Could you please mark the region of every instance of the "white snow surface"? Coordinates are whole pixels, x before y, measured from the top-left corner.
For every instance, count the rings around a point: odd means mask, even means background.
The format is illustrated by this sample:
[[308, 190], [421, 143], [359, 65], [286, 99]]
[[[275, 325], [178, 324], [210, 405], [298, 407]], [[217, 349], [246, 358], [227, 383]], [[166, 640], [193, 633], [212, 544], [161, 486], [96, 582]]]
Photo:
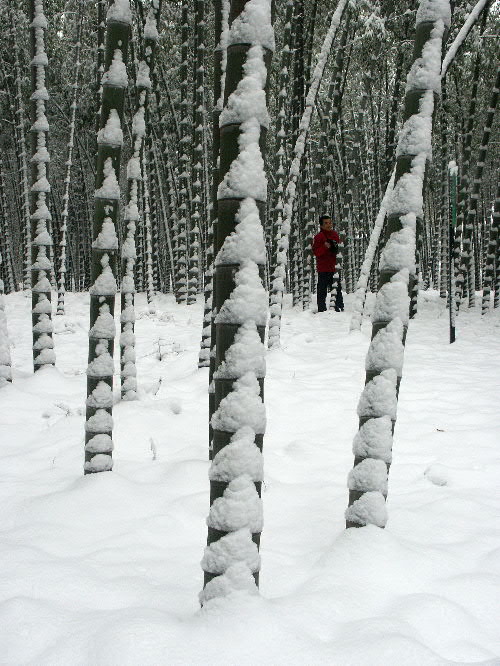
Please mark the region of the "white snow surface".
[[[351, 444], [358, 427], [356, 406], [364, 381], [364, 362], [371, 332], [367, 317], [360, 332], [347, 334], [352, 297], [346, 297], [346, 313], [292, 310], [286, 296], [281, 348], [267, 355], [264, 511], [265, 524], [261, 542], [260, 595], [250, 594], [252, 583], [239, 559], [214, 583], [218, 588], [200, 611], [199, 600], [209, 498], [207, 442], [207, 369], [197, 369], [203, 301], [187, 308], [176, 304], [171, 296], [156, 296], [156, 315], [149, 315], [144, 294], [137, 294], [138, 400], [114, 404], [113, 471], [83, 477], [85, 399], [89, 295], [66, 293], [66, 314], [53, 318], [57, 365], [32, 374], [31, 299], [19, 292], [5, 297], [13, 367], [13, 383], [0, 388], [0, 663], [8, 665], [135, 666], [228, 664], [378, 666], [500, 663], [500, 497], [498, 491], [500, 414], [496, 398], [500, 389], [499, 312], [481, 318], [479, 309], [458, 314], [456, 344], [448, 345], [448, 315], [436, 292], [420, 293], [418, 314], [409, 326], [388, 490], [388, 523], [384, 530], [371, 526], [345, 531], [346, 479], [353, 462]], [[356, 506], [357, 515], [382, 508], [374, 499], [371, 506]], [[167, 350], [157, 359], [158, 339]], [[115, 353], [115, 374], [121, 369]], [[115, 401], [121, 391], [115, 380]], [[250, 564], [258, 566], [254, 550]]]

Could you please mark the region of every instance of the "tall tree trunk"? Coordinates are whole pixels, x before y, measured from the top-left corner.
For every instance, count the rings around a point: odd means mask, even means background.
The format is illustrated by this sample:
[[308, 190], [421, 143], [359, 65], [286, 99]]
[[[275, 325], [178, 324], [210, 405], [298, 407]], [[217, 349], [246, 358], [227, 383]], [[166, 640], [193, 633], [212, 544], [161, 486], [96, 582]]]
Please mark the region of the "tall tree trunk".
[[[31, 284], [31, 272], [32, 256], [31, 243], [32, 239], [31, 232], [32, 224], [30, 220], [31, 203], [30, 199], [27, 154], [25, 135], [25, 120], [22, 87], [22, 79], [17, 32], [17, 22], [14, 11], [15, 7], [14, 0], [9, 0], [8, 4], [11, 27], [14, 64], [15, 94], [14, 124], [18, 147], [17, 151], [20, 179], [20, 191], [22, 215], [24, 227], [24, 288], [28, 289]], [[33, 5], [30, 3], [30, 12], [32, 17], [34, 10]]]
[[[11, 366], [10, 346], [7, 327], [7, 321], [5, 313], [4, 300], [4, 283], [0, 278], [0, 388], [7, 383], [12, 381]], [[3, 258], [2, 254], [0, 252], [0, 265], [2, 264]]]
[[462, 249], [465, 231], [465, 221], [467, 210], [467, 202], [469, 194], [470, 178], [470, 165], [472, 146], [473, 131], [476, 118], [477, 97], [481, 63], [481, 52], [477, 52], [473, 73], [472, 86], [469, 101], [466, 130], [463, 139], [463, 155], [460, 178], [460, 185], [458, 193], [457, 218], [457, 226], [455, 231], [454, 254], [455, 288], [456, 309], [458, 313], [465, 286], [465, 259], [463, 253], [468, 251], [467, 242], [465, 242], [466, 247]]
[[354, 467], [348, 477], [349, 506], [346, 512], [346, 527], [358, 527], [369, 524], [385, 526], [387, 519], [385, 500], [387, 493], [388, 472], [392, 455], [392, 438], [396, 416], [398, 391], [402, 373], [405, 340], [409, 314], [409, 295], [415, 275], [416, 226], [423, 216], [423, 193], [426, 164], [431, 152], [432, 121], [436, 97], [440, 90], [440, 72], [443, 41], [451, 20], [450, 3], [437, 0], [421, 0], [417, 11], [414, 56], [414, 62], [407, 78], [403, 124], [399, 137], [394, 190], [388, 204], [388, 227], [389, 237], [381, 256], [380, 281], [373, 316], [372, 338], [366, 360], [366, 383], [358, 405], [360, 428], [353, 445]]
[[192, 138], [190, 130], [192, 126], [189, 108], [190, 103], [188, 94], [189, 72], [188, 62], [189, 58], [189, 40], [190, 36], [189, 21], [189, 4], [187, 0], [182, 1], [181, 33], [180, 98], [180, 120], [179, 171], [179, 207], [180, 213], [178, 219], [178, 272], [176, 288], [176, 298], [179, 303], [187, 302], [189, 268], [194, 267], [197, 262], [190, 252], [188, 233], [188, 225], [192, 225], [190, 213], [190, 188], [189, 167], [191, 142]]
[[488, 245], [487, 249], [484, 276], [484, 283], [482, 303], [482, 315], [486, 314], [490, 308], [490, 296], [493, 286], [493, 280], [495, 272], [495, 263], [497, 266], [497, 281], [500, 280], [498, 273], [498, 264], [499, 246], [498, 241], [499, 237], [500, 217], [500, 183], [497, 189], [492, 218]]
[[140, 219], [138, 202], [139, 198], [139, 182], [148, 176], [141, 170], [141, 157], [144, 151], [144, 141], [146, 133], [146, 114], [148, 93], [152, 86], [151, 76], [153, 70], [155, 50], [159, 36], [157, 28], [161, 11], [160, 0], [155, 0], [150, 7], [142, 29], [141, 59], [139, 63], [136, 79], [136, 108], [132, 123], [132, 155], [127, 164], [127, 205], [124, 216], [127, 231], [121, 254], [122, 271], [121, 296], [121, 329], [120, 344], [121, 390], [122, 400], [135, 400], [137, 395], [135, 340], [134, 326], [135, 322], [135, 306], [134, 297], [136, 288], [134, 270], [137, 254], [135, 239], [136, 226]]
[[33, 213], [31, 217], [31, 262], [33, 345], [33, 361], [35, 371], [44, 366], [56, 364], [52, 336], [53, 328], [52, 321], [51, 286], [48, 276], [52, 268], [48, 250], [52, 243], [48, 228], [51, 217], [47, 204], [50, 187], [48, 180], [48, 165], [50, 158], [47, 148], [47, 140], [49, 127], [45, 113], [48, 94], [45, 84], [45, 69], [48, 64], [44, 41], [47, 22], [43, 12], [43, 0], [31, 0], [30, 8], [31, 26], [31, 54], [32, 94], [30, 104], [31, 117], [32, 173], [31, 201]]
[[89, 361], [87, 371], [87, 404], [85, 431], [85, 474], [112, 470], [112, 454], [113, 358], [115, 331], [114, 312], [117, 289], [116, 278], [116, 259], [118, 248], [117, 228], [120, 194], [119, 179], [121, 152], [123, 141], [122, 125], [125, 93], [128, 84], [126, 68], [130, 28], [132, 19], [128, 0], [115, 0], [108, 10], [106, 20], [105, 72], [102, 81], [102, 96], [98, 137], [98, 143], [93, 231], [90, 301]]
[[[265, 413], [262, 397], [265, 370], [263, 341], [267, 316], [267, 296], [262, 282], [265, 264], [265, 249], [262, 219], [265, 209], [267, 185], [264, 168], [265, 129], [269, 122], [265, 91], [274, 38], [271, 22], [271, 0], [232, 0], [225, 88], [225, 106], [220, 118], [220, 173], [223, 178], [218, 190], [218, 218], [215, 250], [219, 253], [215, 267], [216, 327], [215, 413], [212, 418], [214, 457], [210, 470], [211, 490], [211, 506], [208, 518], [208, 543], [202, 562], [205, 573], [205, 586], [199, 598], [202, 604], [214, 597], [225, 596], [235, 589], [255, 590], [260, 566], [258, 551], [262, 521], [260, 490], [262, 479], [262, 453]], [[231, 509], [235, 501], [243, 508], [237, 515]]]
[[492, 131], [493, 122], [498, 101], [500, 85], [500, 67], [498, 67], [485, 121], [482, 136], [481, 142], [474, 172], [471, 191], [468, 198], [468, 204], [466, 213], [463, 237], [462, 261], [459, 272], [460, 279], [469, 276], [468, 290], [469, 292], [469, 306], [473, 307], [475, 299], [474, 295], [475, 283], [474, 285], [473, 266], [474, 250], [472, 243], [477, 222], [478, 203], [484, 172], [487, 150]]
[[[218, 188], [220, 181], [220, 135], [219, 120], [224, 105], [225, 89], [225, 81], [227, 62], [227, 49], [229, 33], [230, 0], [215, 0], [214, 6], [215, 12], [215, 26], [216, 46], [214, 52], [214, 102], [212, 118], [213, 144], [212, 205], [212, 254], [215, 259], [215, 244], [217, 240], [218, 210]], [[209, 385], [208, 389], [209, 401], [209, 459], [213, 459], [213, 431], [211, 420], [215, 410], [215, 388], [213, 378], [216, 365], [216, 332], [215, 319], [216, 313], [216, 294], [215, 267], [212, 263], [210, 279], [211, 293], [205, 297], [210, 299], [210, 340], [209, 363]], [[204, 324], [208, 328], [208, 315], [206, 306]], [[209, 332], [205, 329], [205, 335]]]
[[195, 0], [195, 51], [193, 109], [193, 148], [192, 171], [192, 195], [193, 193], [189, 243], [190, 253], [188, 276], [188, 293], [187, 300], [188, 304], [195, 303], [198, 289], [202, 282], [202, 277], [200, 269], [202, 265], [200, 240], [202, 227], [204, 225], [203, 186], [204, 175], [203, 170], [204, 157], [205, 111], [205, 96], [204, 92], [205, 80], [205, 0]]
[[4, 282], [4, 286], [7, 293], [15, 291], [16, 285], [13, 261], [12, 242], [10, 230], [7, 200], [5, 178], [2, 158], [0, 157], [0, 253], [3, 259], [0, 268], [0, 277]]
[[83, 19], [83, 1], [79, 0], [78, 9], [78, 13], [76, 19], [76, 36], [74, 54], [75, 52], [75, 70], [73, 86], [73, 97], [71, 106], [70, 123], [70, 132], [68, 144], [68, 158], [66, 164], [66, 173], [64, 183], [63, 208], [61, 216], [61, 237], [59, 243], [61, 250], [59, 268], [58, 295], [57, 314], [65, 314], [66, 271], [67, 273], [66, 259], [67, 235], [68, 226], [69, 204], [72, 170], [75, 133], [76, 115], [79, 93], [78, 89], [79, 81], [79, 76], [81, 64], [80, 59], [82, 23]]

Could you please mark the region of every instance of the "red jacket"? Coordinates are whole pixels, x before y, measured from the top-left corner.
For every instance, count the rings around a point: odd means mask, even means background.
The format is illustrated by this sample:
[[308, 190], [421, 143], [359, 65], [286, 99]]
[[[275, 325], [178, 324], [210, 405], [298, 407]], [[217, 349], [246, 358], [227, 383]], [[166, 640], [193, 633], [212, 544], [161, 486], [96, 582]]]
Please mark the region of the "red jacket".
[[336, 254], [331, 253], [331, 249], [325, 246], [325, 242], [329, 240], [333, 240], [340, 244], [340, 237], [336, 231], [324, 231], [322, 230], [314, 237], [312, 245], [313, 252], [316, 258], [317, 268], [317, 272], [335, 272], [336, 268]]

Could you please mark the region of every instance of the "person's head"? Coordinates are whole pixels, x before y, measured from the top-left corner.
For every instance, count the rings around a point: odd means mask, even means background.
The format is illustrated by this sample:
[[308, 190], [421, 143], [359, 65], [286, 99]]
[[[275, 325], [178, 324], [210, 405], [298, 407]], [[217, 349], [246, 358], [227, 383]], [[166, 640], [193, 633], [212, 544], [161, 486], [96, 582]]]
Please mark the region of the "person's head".
[[320, 229], [323, 231], [331, 231], [333, 228], [333, 224], [332, 220], [330, 216], [325, 214], [320, 216], [319, 221]]

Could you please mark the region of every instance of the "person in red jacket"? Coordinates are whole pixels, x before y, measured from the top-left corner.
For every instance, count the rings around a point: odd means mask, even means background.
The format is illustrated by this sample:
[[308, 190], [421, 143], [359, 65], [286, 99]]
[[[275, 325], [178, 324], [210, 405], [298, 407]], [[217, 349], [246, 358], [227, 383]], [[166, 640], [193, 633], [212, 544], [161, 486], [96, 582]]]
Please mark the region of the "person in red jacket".
[[318, 275], [317, 292], [317, 298], [318, 312], [326, 311], [326, 298], [328, 290], [333, 288], [334, 275], [336, 271], [336, 254], [340, 240], [338, 233], [334, 230], [331, 218], [327, 215], [323, 215], [319, 218], [320, 232], [313, 238], [312, 248], [315, 255]]

